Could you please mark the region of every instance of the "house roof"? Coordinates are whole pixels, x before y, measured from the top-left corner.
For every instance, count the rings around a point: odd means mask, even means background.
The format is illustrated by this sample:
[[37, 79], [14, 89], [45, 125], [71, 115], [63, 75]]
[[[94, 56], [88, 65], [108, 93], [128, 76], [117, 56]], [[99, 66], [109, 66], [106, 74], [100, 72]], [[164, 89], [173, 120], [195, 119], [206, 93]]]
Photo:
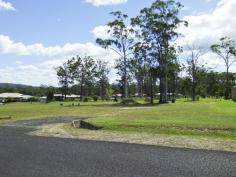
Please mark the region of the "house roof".
[[22, 98], [23, 95], [19, 93], [1, 93], [0, 96], [0, 98]]
[[0, 98], [18, 98], [29, 99], [33, 97], [30, 95], [25, 95], [18, 93], [1, 93], [0, 96]]
[[68, 95], [67, 98], [80, 98], [80, 95], [76, 95], [72, 94], [73, 95]]
[[54, 94], [54, 97], [63, 97], [63, 95], [61, 94]]

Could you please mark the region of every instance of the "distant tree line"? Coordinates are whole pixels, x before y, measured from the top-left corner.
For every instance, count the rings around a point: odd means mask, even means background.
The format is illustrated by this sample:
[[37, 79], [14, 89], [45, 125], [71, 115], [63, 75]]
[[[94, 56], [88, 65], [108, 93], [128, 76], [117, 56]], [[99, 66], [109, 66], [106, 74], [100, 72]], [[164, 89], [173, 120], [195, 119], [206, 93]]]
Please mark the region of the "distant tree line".
[[51, 86], [42, 85], [38, 87], [24, 85], [12, 84], [11, 84], [4, 83], [0, 84], [0, 93], [20, 93], [26, 95], [31, 95], [36, 97], [40, 97], [49, 95], [51, 93], [60, 93], [60, 92], [59, 88]]

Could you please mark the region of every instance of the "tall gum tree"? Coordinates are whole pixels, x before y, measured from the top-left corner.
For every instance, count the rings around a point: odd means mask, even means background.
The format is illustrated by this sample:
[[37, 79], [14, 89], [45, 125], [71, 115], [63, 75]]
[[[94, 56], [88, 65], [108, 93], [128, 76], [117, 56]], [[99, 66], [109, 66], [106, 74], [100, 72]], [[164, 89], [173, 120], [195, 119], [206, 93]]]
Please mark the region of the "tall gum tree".
[[132, 46], [134, 41], [133, 36], [133, 29], [126, 25], [126, 21], [128, 17], [128, 15], [121, 13], [123, 12], [117, 11], [118, 12], [113, 12], [110, 14], [114, 16], [114, 20], [108, 23], [107, 25], [109, 28], [108, 33], [110, 37], [108, 39], [104, 39], [98, 38], [95, 42], [106, 49], [110, 49], [114, 51], [118, 54], [121, 59], [123, 68], [122, 68], [120, 73], [122, 73], [121, 77], [124, 78], [124, 97], [128, 99], [128, 78], [127, 74], [128, 65], [128, 61], [130, 54], [131, 54], [130, 49]]
[[168, 68], [169, 64], [173, 63], [172, 59], [173, 54], [171, 53], [174, 46], [174, 41], [178, 38], [180, 34], [176, 32], [177, 28], [183, 23], [186, 27], [188, 22], [181, 20], [178, 16], [180, 11], [183, 5], [173, 0], [169, 0], [165, 1], [161, 0], [157, 0], [150, 6], [152, 7], [145, 8], [140, 11], [140, 15], [132, 19], [132, 25], [136, 26], [140, 29], [141, 33], [146, 43], [148, 43], [149, 49], [149, 54], [153, 61], [157, 65], [159, 70], [160, 90], [160, 98], [159, 103], [168, 103], [167, 92]]
[[230, 85], [229, 72], [230, 68], [236, 61], [236, 47], [235, 42], [228, 37], [222, 37], [217, 44], [213, 44], [211, 47], [211, 50], [216, 54], [224, 61], [226, 68], [226, 80], [225, 95], [225, 99], [229, 99], [230, 97]]

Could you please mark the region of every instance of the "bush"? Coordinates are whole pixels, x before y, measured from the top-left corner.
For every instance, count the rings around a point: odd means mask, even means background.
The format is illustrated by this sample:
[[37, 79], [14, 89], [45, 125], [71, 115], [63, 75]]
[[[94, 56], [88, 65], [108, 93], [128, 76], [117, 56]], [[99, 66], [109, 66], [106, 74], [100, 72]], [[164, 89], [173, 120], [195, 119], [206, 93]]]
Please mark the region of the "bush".
[[33, 97], [29, 99], [29, 102], [39, 102], [39, 98], [37, 97]]
[[198, 94], [196, 97], [196, 101], [200, 101], [200, 96]]
[[151, 102], [151, 99], [148, 97], [146, 97], [145, 100], [145, 102]]
[[89, 102], [90, 100], [90, 98], [88, 97], [84, 97], [83, 100], [83, 102]]
[[137, 102], [133, 99], [131, 98], [125, 98], [122, 100], [122, 104], [127, 105], [133, 105]]
[[99, 97], [97, 96], [93, 96], [93, 99], [96, 103], [98, 101]]

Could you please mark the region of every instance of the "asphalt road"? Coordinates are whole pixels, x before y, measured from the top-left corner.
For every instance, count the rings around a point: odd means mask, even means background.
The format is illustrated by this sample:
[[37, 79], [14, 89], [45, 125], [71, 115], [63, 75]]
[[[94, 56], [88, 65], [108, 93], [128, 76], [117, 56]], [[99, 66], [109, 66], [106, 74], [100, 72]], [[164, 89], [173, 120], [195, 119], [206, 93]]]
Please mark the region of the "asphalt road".
[[[69, 139], [49, 138], [29, 136], [26, 133], [34, 129], [33, 125], [35, 126], [44, 122], [39, 121], [34, 124], [25, 122], [12, 125], [4, 126], [0, 127], [0, 176], [3, 177], [236, 177], [236, 153], [216, 152], [212, 151], [194, 150], [150, 146], [115, 143], [100, 142]], [[22, 126], [24, 125], [32, 125], [30, 126]]]

